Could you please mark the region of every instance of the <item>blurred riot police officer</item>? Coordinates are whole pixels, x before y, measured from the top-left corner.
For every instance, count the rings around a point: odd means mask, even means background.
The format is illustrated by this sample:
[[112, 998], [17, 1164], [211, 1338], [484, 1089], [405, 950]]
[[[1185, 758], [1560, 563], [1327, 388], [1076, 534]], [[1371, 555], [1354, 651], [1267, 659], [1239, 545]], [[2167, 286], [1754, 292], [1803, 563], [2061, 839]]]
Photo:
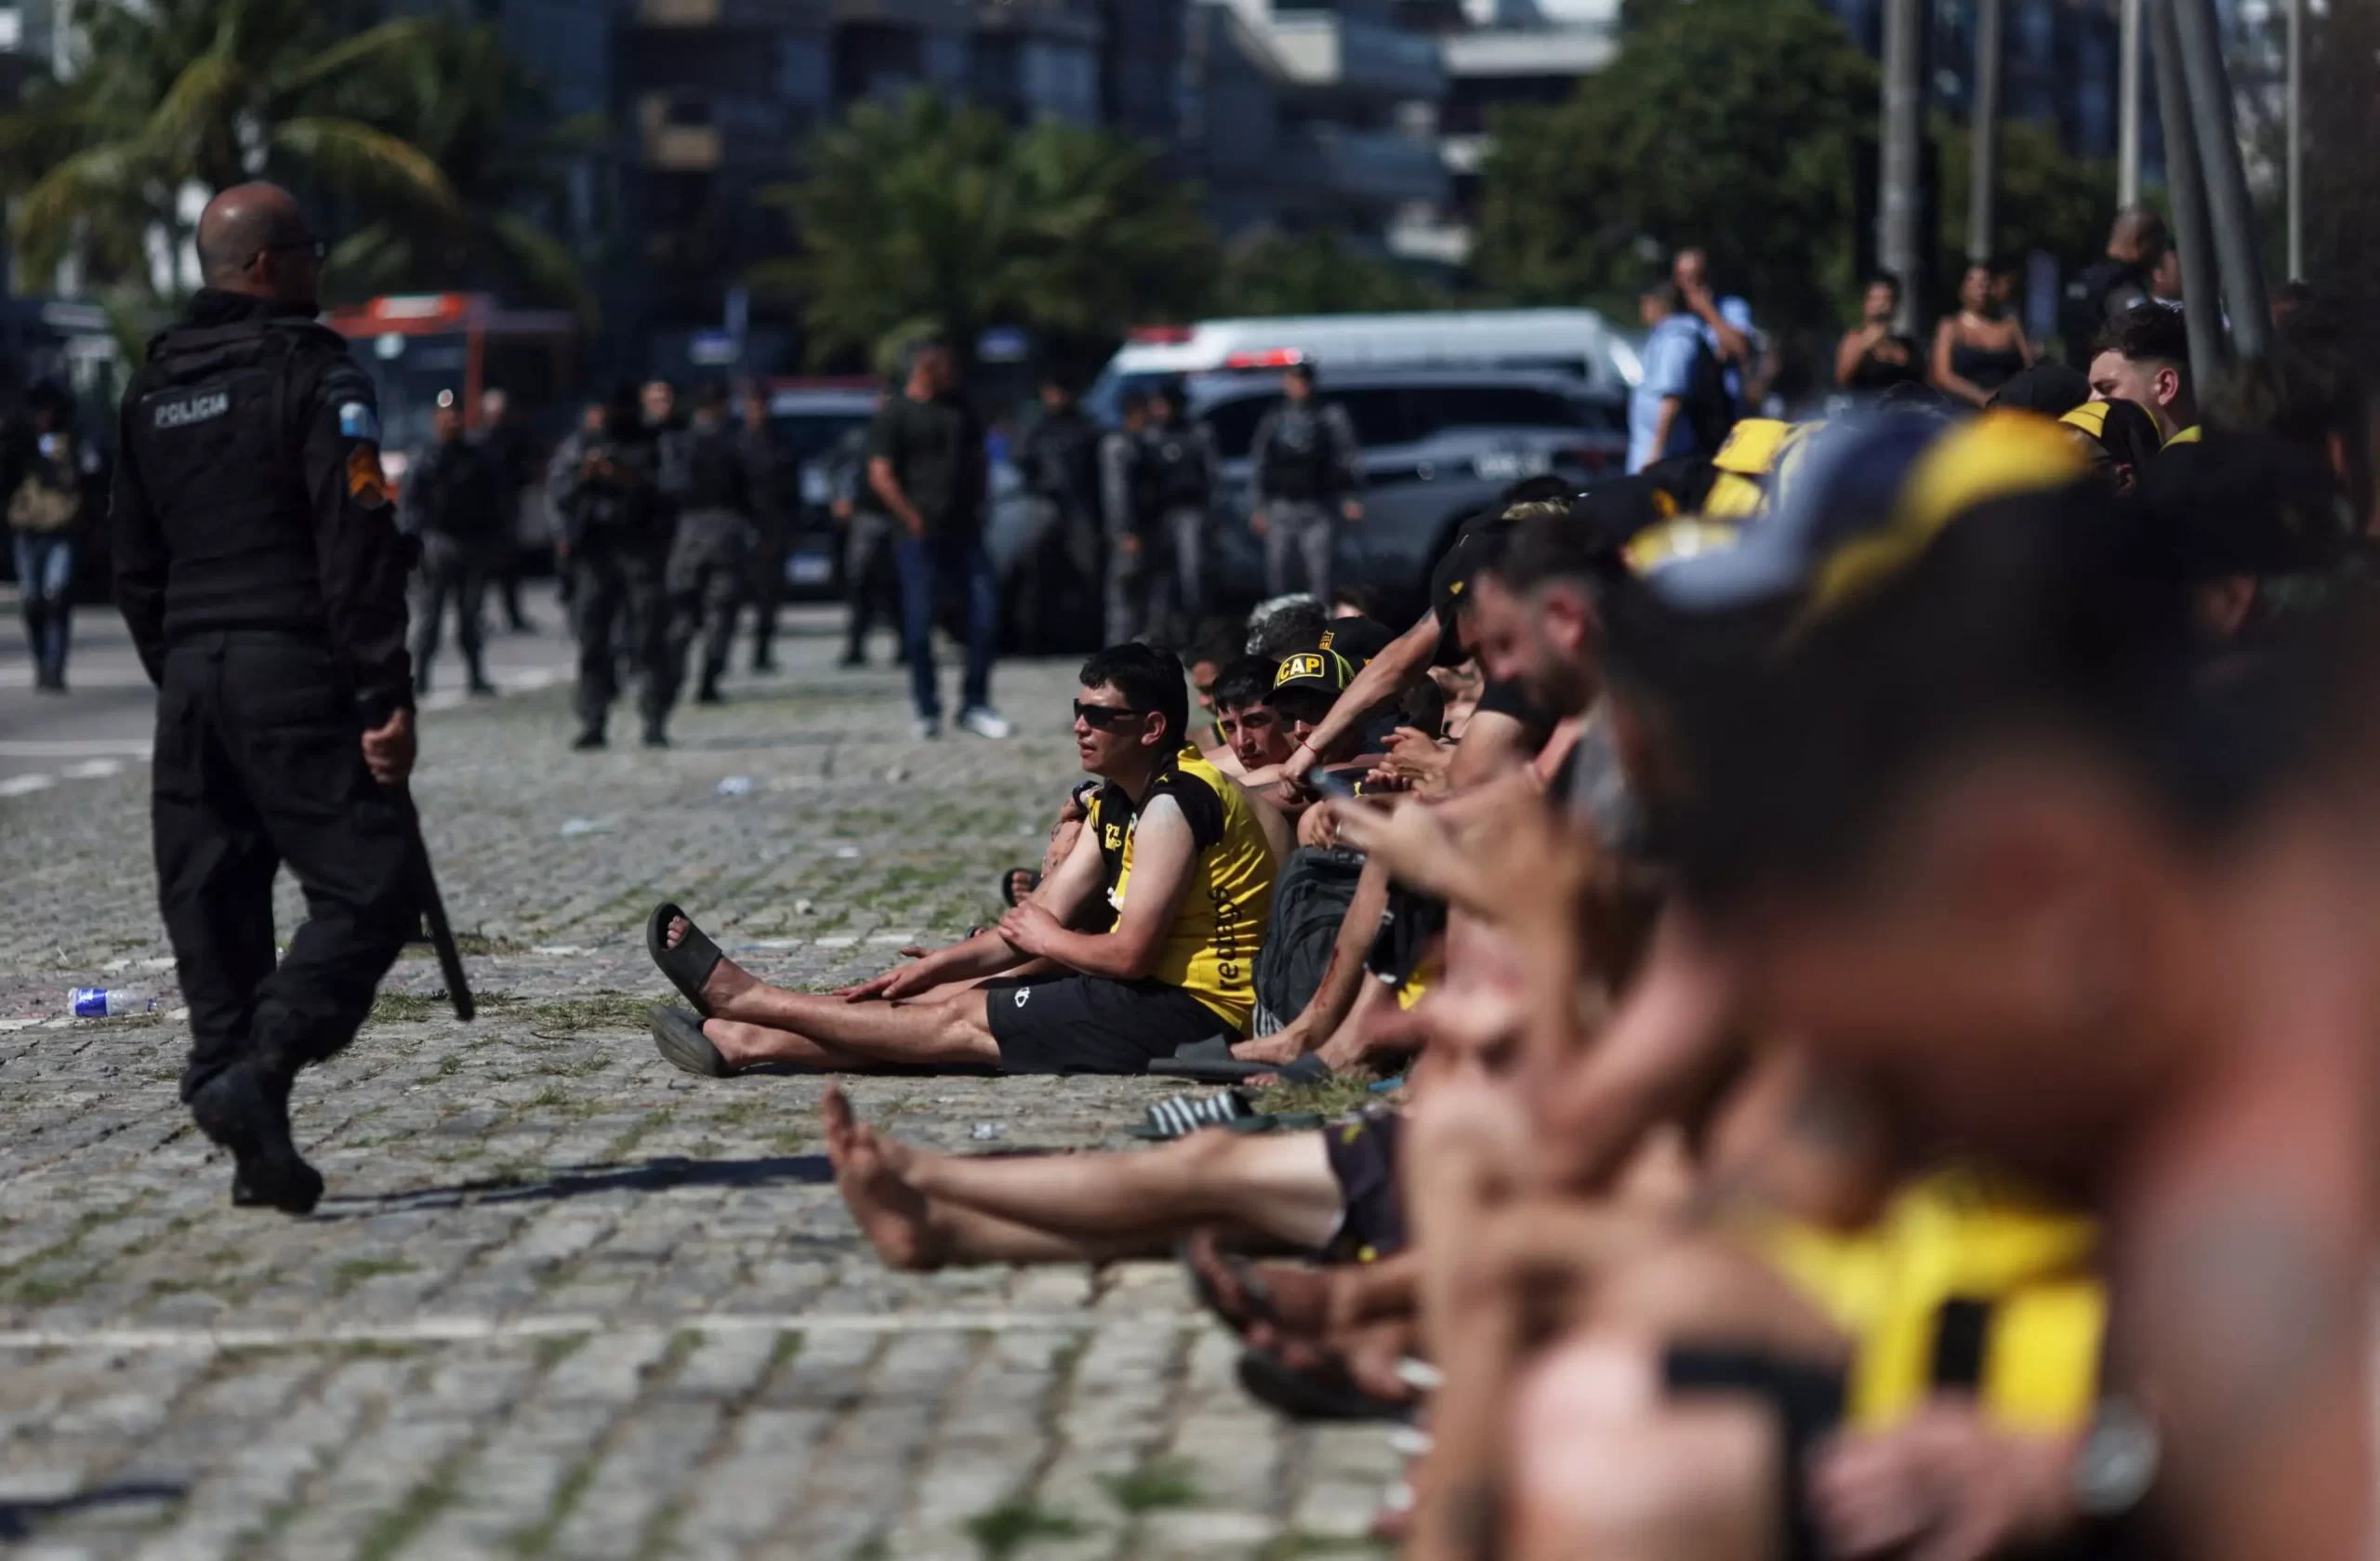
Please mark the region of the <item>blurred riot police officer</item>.
[[510, 509], [508, 479], [487, 444], [465, 437], [463, 412], [452, 390], [439, 393], [432, 415], [433, 441], [412, 456], [407, 467], [400, 507], [400, 528], [422, 549], [421, 602], [412, 645], [417, 694], [430, 690], [430, 668], [440, 647], [443, 618], [452, 605], [470, 695], [485, 696], [497, 693], [484, 673], [483, 611], [490, 579], [504, 564]]
[[756, 384], [747, 388], [743, 398], [739, 446], [743, 455], [756, 535], [750, 588], [755, 615], [751, 668], [755, 674], [777, 671], [774, 652], [779, 609], [784, 597], [792, 524], [791, 506], [800, 500], [800, 493], [787, 491], [791, 473], [769, 420], [770, 399], [765, 388]]
[[729, 425], [724, 388], [712, 384], [703, 389], [693, 421], [676, 438], [680, 458], [665, 463], [665, 493], [679, 512], [666, 580], [671, 605], [670, 653], [672, 670], [682, 678], [687, 651], [698, 642], [701, 647], [696, 703], [716, 705], [722, 697], [718, 685], [727, 665], [737, 614], [747, 589], [755, 536], [753, 490], [740, 430]]
[[[152, 811], [160, 901], [193, 1033], [181, 1091], [202, 1131], [235, 1156], [234, 1199], [305, 1213], [321, 1196], [322, 1178], [295, 1150], [286, 1110], [295, 1073], [347, 1046], [369, 1009], [376, 986], [418, 923], [409, 815], [387, 788], [405, 781], [416, 753], [404, 590], [408, 561], [380, 465], [376, 392], [338, 336], [314, 323], [323, 248], [286, 191], [254, 183], [219, 193], [202, 214], [196, 242], [205, 282], [183, 323], [155, 338], [123, 398], [112, 536], [118, 600], [143, 666], [159, 689]], [[302, 886], [310, 913], [276, 965], [271, 887], [284, 864]]]
[[571, 575], [574, 628], [578, 642], [576, 700], [580, 731], [574, 746], [582, 750], [604, 747], [609, 708], [620, 694], [615, 636], [624, 624], [641, 678], [640, 703], [647, 747], [667, 747], [666, 721], [676, 696], [678, 679], [668, 655], [669, 615], [664, 581], [671, 540], [671, 514], [662, 489], [662, 456], [655, 432], [643, 419], [633, 385], [624, 385], [606, 406], [600, 430], [585, 433], [559, 456], [548, 482]]

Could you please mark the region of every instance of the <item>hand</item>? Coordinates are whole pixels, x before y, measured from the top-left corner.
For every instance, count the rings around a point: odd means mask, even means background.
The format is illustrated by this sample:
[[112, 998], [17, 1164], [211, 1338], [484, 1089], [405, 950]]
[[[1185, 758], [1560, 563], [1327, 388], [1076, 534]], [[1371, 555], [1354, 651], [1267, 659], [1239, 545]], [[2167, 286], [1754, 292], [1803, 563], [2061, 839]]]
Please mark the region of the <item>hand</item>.
[[1337, 821], [1333, 818], [1330, 804], [1319, 803], [1306, 809], [1299, 817], [1297, 838], [1300, 844], [1316, 850], [1329, 850], [1334, 848], [1338, 840]]
[[1437, 811], [1417, 800], [1407, 800], [1389, 810], [1353, 800], [1341, 800], [1323, 804], [1314, 811], [1328, 811], [1335, 816], [1338, 839], [1377, 859], [1395, 880], [1428, 893], [1460, 864], [1460, 849]]
[[1302, 741], [1293, 749], [1291, 754], [1279, 767], [1279, 779], [1286, 786], [1293, 789], [1302, 789], [1304, 778], [1318, 761], [1319, 756], [1311, 744]]
[[[882, 973], [864, 983], [837, 990], [833, 995], [851, 1002], [877, 999], [899, 1000], [916, 996], [939, 984], [940, 978], [933, 965], [922, 959]], [[904, 948], [903, 957], [909, 957], [912, 951]]]
[[1399, 727], [1391, 742], [1386, 763], [1372, 774], [1379, 775], [1384, 772], [1393, 784], [1427, 792], [1439, 791], [1451, 766], [1454, 750], [1414, 727]]
[[1364, 516], [1364, 508], [1360, 500], [1349, 499], [1342, 503], [1342, 511], [1345, 520], [1350, 523], [1360, 523]]
[[1136, 534], [1126, 533], [1118, 538], [1118, 552], [1128, 558], [1137, 558], [1142, 550], [1142, 540]]
[[1049, 954], [1056, 939], [1064, 933], [1064, 928], [1046, 908], [1036, 903], [1028, 901], [1012, 908], [1002, 917], [998, 926], [998, 934], [1013, 947], [1025, 954], [1040, 956]]
[[380, 728], [367, 731], [362, 736], [362, 755], [375, 780], [385, 787], [402, 786], [407, 781], [417, 753], [412, 709], [399, 708]]
[[926, 527], [921, 516], [912, 513], [902, 518], [902, 523], [912, 540], [924, 541], [926, 535]]
[[1830, 1554], [1853, 1558], [1889, 1554], [1927, 1561], [1971, 1561], [2043, 1541], [2065, 1528], [2073, 1517], [2069, 1499], [2072, 1443], [2063, 1437], [1997, 1431], [1969, 1405], [1933, 1404], [1891, 1432], [1844, 1438], [1821, 1451], [1809, 1476], [1813, 1511]]
[[1256, 536], [1262, 538], [1267, 534], [1269, 520], [1266, 510], [1259, 509], [1250, 513], [1250, 527], [1252, 534]]

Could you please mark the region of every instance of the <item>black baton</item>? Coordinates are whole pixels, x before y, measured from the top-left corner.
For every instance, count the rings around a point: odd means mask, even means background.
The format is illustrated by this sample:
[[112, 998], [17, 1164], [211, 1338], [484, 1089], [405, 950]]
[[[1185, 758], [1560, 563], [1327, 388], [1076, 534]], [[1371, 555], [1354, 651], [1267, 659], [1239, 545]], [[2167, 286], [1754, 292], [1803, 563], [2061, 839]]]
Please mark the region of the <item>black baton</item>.
[[468, 1024], [475, 1018], [475, 1006], [460, 955], [451, 930], [421, 830], [419, 818], [407, 787], [401, 785], [390, 788], [407, 831], [410, 871], [422, 916], [445, 981], [448, 996], [457, 1019]]

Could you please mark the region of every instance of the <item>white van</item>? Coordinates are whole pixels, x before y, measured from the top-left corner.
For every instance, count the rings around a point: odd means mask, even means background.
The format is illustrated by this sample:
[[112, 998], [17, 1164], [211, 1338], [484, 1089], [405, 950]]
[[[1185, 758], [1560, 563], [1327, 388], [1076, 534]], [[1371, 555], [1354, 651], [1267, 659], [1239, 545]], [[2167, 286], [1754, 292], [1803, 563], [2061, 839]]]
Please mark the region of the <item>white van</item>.
[[1594, 311], [1579, 308], [1328, 315], [1214, 320], [1189, 324], [1134, 328], [1086, 399], [1094, 414], [1112, 421], [1117, 399], [1127, 387], [1145, 389], [1161, 379], [1221, 372], [1276, 372], [1298, 362], [1313, 362], [1326, 389], [1333, 370], [1524, 369], [1574, 375], [1592, 391], [1617, 397], [1636, 382], [1641, 373], [1634, 350]]

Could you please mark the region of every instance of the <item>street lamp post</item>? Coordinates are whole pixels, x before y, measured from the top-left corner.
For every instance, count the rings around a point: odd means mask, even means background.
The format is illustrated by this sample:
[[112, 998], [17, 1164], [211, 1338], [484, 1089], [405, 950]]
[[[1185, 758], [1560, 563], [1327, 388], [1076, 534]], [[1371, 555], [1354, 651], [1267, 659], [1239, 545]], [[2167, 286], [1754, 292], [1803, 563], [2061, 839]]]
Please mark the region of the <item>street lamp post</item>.
[[2285, 124], [2287, 140], [2285, 161], [2288, 274], [2290, 280], [2302, 280], [2305, 274], [2303, 188], [2304, 160], [2303, 95], [2305, 0], [2287, 0], [2286, 25], [2286, 93]]
[[1970, 262], [1990, 262], [1995, 252], [1995, 214], [2002, 62], [2002, 0], [1977, 0], [1975, 85], [1970, 115], [1971, 168], [1966, 251]]
[[1921, 199], [1920, 176], [1924, 94], [1924, 0], [1884, 0], [1883, 48], [1884, 72], [1878, 211], [1877, 255], [1881, 268], [1902, 282], [1896, 330], [1913, 337], [1918, 328], [1924, 270], [1918, 251]]
[[2142, 0], [2122, 0], [2120, 34], [2118, 205], [2129, 208], [2140, 201], [2143, 95], [2142, 44]]

